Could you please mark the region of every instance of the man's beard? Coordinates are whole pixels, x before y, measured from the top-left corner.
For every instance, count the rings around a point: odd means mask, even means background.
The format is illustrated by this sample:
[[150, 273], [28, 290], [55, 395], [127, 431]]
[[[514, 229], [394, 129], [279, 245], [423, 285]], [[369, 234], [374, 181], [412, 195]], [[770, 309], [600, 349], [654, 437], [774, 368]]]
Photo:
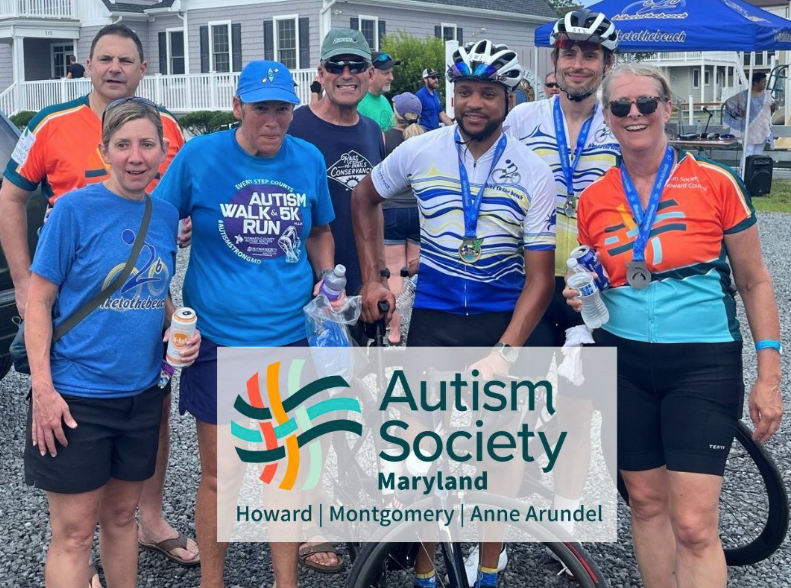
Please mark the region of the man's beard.
[[595, 74], [589, 83], [581, 87], [567, 90], [566, 77], [563, 73], [558, 78], [558, 88], [563, 92], [567, 94], [569, 98], [584, 98], [593, 94], [597, 91], [602, 81], [602, 77]]
[[463, 133], [471, 140], [478, 141], [484, 141], [493, 135], [503, 122], [503, 120], [494, 121], [490, 120], [480, 132], [474, 133], [467, 130], [464, 125], [463, 116], [456, 121]]

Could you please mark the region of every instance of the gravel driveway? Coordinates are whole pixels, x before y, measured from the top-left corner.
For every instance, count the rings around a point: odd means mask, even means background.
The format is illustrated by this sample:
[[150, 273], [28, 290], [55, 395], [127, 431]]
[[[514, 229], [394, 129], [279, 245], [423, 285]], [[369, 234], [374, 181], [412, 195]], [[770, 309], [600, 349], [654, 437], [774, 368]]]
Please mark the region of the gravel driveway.
[[[43, 493], [31, 490], [24, 485], [22, 455], [25, 408], [23, 400], [28, 384], [27, 377], [11, 372], [0, 384], [0, 413], [5, 415], [0, 434], [0, 586], [20, 588], [42, 586], [44, 554], [48, 538], [47, 507]], [[194, 535], [193, 516], [199, 469], [194, 423], [190, 418], [172, 417], [171, 460], [166, 499], [167, 518], [178, 528]], [[774, 281], [781, 318], [782, 340], [791, 348], [791, 248], [791, 214], [759, 214], [765, 257]], [[622, 505], [619, 513], [621, 542], [614, 544], [589, 545], [588, 548], [613, 587], [641, 587], [629, 540], [628, 509]], [[257, 588], [263, 584], [268, 587], [273, 580], [268, 549], [262, 544], [234, 544], [229, 551], [226, 576], [227, 586]], [[791, 547], [787, 539], [780, 550], [769, 560], [755, 566], [731, 569], [729, 586], [743, 588], [788, 587], [791, 576]], [[159, 555], [145, 552], [140, 555], [140, 585], [161, 588], [199, 586], [199, 571], [171, 564]], [[787, 415], [784, 425], [768, 446], [779, 466], [787, 486], [791, 478], [791, 426]], [[300, 586], [328, 588], [345, 584], [345, 576], [301, 572]], [[511, 550], [512, 571], [525, 570], [520, 586], [541, 586], [529, 571], [533, 563], [524, 560], [518, 547]], [[791, 407], [791, 364], [788, 353], [784, 360], [783, 392], [787, 407]], [[745, 353], [745, 380], [749, 386], [755, 376], [755, 353], [749, 348]], [[748, 333], [745, 318], [741, 315], [744, 332]], [[183, 269], [177, 278], [179, 288], [183, 275]]]

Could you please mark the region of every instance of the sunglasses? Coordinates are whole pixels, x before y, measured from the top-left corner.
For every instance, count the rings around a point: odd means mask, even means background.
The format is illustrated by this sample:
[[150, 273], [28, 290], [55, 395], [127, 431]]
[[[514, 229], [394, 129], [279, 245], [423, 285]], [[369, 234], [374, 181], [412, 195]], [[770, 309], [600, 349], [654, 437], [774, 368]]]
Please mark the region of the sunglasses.
[[395, 61], [393, 57], [389, 54], [385, 53], [378, 55], [374, 60], [376, 62], [385, 62], [389, 60], [391, 60]]
[[666, 101], [666, 99], [658, 97], [641, 96], [634, 100], [622, 99], [611, 101], [609, 103], [610, 112], [615, 116], [621, 118], [628, 116], [631, 111], [632, 104], [636, 104], [639, 113], [643, 115], [649, 115], [655, 112], [658, 107], [658, 103]]
[[370, 63], [366, 61], [327, 61], [323, 64], [323, 68], [330, 73], [335, 75], [342, 74], [347, 65], [351, 74], [361, 74], [368, 70]]
[[576, 44], [583, 53], [590, 52], [595, 52], [596, 50], [603, 49], [601, 45], [597, 43], [589, 41], [582, 41], [569, 38], [567, 34], [559, 34], [556, 40], [555, 46], [563, 50], [572, 49]]
[[557, 83], [553, 82], [549, 82], [551, 83], [545, 83], [544, 86], [551, 89], [559, 87]]
[[437, 75], [433, 75], [431, 76], [427, 76], [428, 79], [437, 80], [438, 80], [438, 76]]
[[141, 104], [153, 110], [158, 113], [158, 109], [155, 103], [145, 98], [136, 96], [132, 96], [115, 100], [109, 103], [104, 110], [102, 114], [102, 126], [104, 126], [105, 117], [107, 113], [117, 107], [130, 102]]

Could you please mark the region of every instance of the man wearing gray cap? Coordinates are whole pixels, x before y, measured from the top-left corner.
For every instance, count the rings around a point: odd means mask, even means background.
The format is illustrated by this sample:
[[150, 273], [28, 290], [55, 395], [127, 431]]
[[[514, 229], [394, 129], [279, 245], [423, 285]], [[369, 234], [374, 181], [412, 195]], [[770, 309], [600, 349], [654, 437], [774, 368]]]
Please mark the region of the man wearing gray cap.
[[381, 129], [372, 119], [358, 114], [358, 106], [367, 92], [373, 75], [370, 48], [360, 31], [349, 29], [332, 29], [322, 42], [318, 77], [324, 89], [324, 95], [319, 101], [295, 110], [289, 134], [312, 143], [320, 150], [326, 160], [329, 189], [335, 214], [331, 227], [336, 247], [336, 261], [346, 267], [347, 292], [350, 296], [356, 294], [362, 284], [357, 251], [353, 235], [350, 203], [352, 190], [384, 157], [384, 144]]
[[393, 118], [393, 109], [383, 93], [389, 91], [393, 78], [393, 68], [401, 62], [396, 60], [389, 53], [374, 52], [372, 56], [373, 66], [373, 74], [368, 92], [358, 106], [359, 113], [372, 119], [378, 124], [383, 133], [394, 127]]

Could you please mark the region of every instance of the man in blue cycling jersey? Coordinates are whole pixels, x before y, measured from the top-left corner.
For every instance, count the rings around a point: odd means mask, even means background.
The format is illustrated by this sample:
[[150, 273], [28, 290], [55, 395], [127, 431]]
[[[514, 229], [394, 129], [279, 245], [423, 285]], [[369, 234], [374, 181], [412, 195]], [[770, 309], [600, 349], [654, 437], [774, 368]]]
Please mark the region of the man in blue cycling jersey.
[[[506, 47], [483, 40], [455, 51], [447, 76], [453, 84], [457, 124], [412, 139], [398, 148], [355, 188], [352, 198], [352, 215], [363, 280], [363, 317], [369, 323], [381, 318], [377, 303], [386, 299], [394, 309], [394, 298], [380, 272], [385, 267], [381, 202], [410, 187], [416, 195], [421, 214], [421, 252], [417, 290], [407, 345], [431, 347], [491, 347], [489, 356], [475, 364], [484, 378], [506, 372], [545, 310], [552, 294], [555, 239], [555, 185], [550, 168], [524, 144], [503, 134], [502, 127], [508, 109], [509, 95], [523, 78], [516, 54]], [[484, 543], [476, 586], [495, 586], [500, 543]], [[419, 556], [415, 568], [420, 584], [427, 588], [436, 585], [430, 562]]]

